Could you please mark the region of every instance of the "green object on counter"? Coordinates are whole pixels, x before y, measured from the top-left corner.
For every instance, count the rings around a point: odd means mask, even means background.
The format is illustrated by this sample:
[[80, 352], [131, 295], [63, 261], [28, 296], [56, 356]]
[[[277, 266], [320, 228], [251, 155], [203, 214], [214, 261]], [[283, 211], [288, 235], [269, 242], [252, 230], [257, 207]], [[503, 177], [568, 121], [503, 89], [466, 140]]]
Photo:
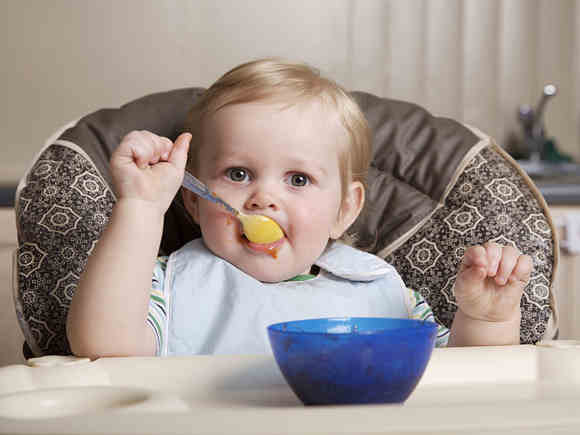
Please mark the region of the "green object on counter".
[[541, 156], [542, 160], [552, 162], [571, 162], [573, 158], [569, 155], [559, 151], [554, 140], [552, 139], [547, 139], [544, 143], [542, 149]]

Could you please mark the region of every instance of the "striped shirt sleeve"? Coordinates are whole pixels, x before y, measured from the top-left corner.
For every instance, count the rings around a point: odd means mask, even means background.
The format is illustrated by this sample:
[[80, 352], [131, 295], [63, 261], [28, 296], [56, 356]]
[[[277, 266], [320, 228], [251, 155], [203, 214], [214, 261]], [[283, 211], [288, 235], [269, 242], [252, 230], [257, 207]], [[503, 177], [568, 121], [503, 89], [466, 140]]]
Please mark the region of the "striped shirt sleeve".
[[168, 257], [158, 257], [155, 264], [153, 273], [147, 320], [147, 324], [152, 328], [156, 341], [156, 356], [161, 355], [166, 335], [167, 305], [164, 284]]
[[449, 335], [449, 329], [437, 322], [431, 308], [420, 293], [411, 289], [408, 289], [407, 307], [409, 314], [409, 318], [419, 320], [425, 320], [434, 322], [438, 325], [435, 346], [438, 347], [443, 347], [447, 346]]

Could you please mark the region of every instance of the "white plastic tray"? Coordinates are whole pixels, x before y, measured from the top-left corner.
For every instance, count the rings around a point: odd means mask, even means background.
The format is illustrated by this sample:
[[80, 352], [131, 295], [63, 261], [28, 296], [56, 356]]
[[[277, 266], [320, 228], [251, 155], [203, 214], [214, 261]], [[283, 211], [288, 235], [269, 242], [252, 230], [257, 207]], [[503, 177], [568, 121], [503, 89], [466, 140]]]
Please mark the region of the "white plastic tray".
[[108, 433], [135, 434], [291, 434], [440, 433], [480, 433], [541, 434], [580, 433], [580, 342], [548, 342], [541, 346], [488, 347], [436, 349], [419, 385], [405, 405], [380, 405], [304, 407], [287, 386], [271, 356], [202, 356], [178, 358], [108, 358], [95, 361], [62, 357], [47, 357], [29, 361], [29, 366], [17, 365], [0, 368], [0, 433], [29, 434], [85, 434]]

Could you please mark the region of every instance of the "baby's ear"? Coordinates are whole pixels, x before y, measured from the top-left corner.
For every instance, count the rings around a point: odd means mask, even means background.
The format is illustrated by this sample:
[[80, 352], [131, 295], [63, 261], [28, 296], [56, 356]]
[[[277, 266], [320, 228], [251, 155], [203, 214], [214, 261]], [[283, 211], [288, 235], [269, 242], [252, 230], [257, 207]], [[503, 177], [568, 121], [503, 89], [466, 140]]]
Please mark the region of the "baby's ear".
[[335, 239], [339, 239], [348, 228], [352, 225], [359, 215], [363, 206], [365, 198], [365, 192], [363, 184], [358, 181], [354, 181], [349, 184], [345, 197], [342, 202], [340, 210], [335, 223], [331, 229], [330, 234], [330, 238]]
[[186, 209], [195, 222], [195, 223], [199, 224], [199, 206], [198, 199], [197, 195], [186, 189], [182, 188], [181, 190], [183, 202]]

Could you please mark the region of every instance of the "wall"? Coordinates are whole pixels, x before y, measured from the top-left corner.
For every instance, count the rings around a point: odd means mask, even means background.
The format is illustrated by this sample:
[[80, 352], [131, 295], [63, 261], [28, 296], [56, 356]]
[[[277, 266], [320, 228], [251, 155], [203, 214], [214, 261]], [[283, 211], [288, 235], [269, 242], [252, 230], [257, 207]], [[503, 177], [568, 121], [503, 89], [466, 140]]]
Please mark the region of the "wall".
[[22, 348], [24, 341], [23, 335], [18, 325], [12, 295], [12, 258], [13, 252], [16, 248], [16, 236], [15, 215], [12, 209], [6, 208], [0, 208], [0, 332], [0, 367], [11, 364], [22, 363], [24, 360], [22, 352]]
[[578, 62], [580, 51], [580, 0], [338, 0], [328, 1], [294, 0], [290, 2], [263, 0], [228, 1], [90, 0], [2, 0], [0, 7], [0, 96], [0, 126], [3, 139], [0, 162], [0, 184], [18, 179], [41, 144], [59, 126], [97, 108], [116, 106], [148, 93], [186, 86], [207, 86], [221, 73], [241, 62], [261, 56], [276, 55], [307, 61], [349, 88], [421, 103], [437, 114], [451, 116], [476, 125], [502, 141], [509, 131], [517, 131], [516, 112], [519, 103], [536, 103], [544, 83], [554, 81], [561, 91], [547, 109], [548, 133], [556, 137], [562, 148], [580, 158], [580, 78]]
[[[290, 2], [265, 0], [180, 0], [49, 0], [0, 0], [0, 132], [4, 140], [0, 148], [0, 185], [17, 181], [45, 139], [58, 127], [97, 108], [117, 106], [147, 93], [189, 86], [206, 86], [231, 67], [248, 59], [274, 55], [303, 60], [314, 65], [347, 87], [423, 104], [436, 114], [454, 117], [480, 127], [502, 141], [510, 131], [517, 131], [516, 112], [519, 103], [536, 103], [544, 83], [551, 81], [558, 85], [561, 93], [547, 106], [547, 128], [563, 149], [580, 159], [580, 0], [294, 0]], [[4, 267], [0, 279], [4, 307], [10, 307], [9, 258], [15, 239], [12, 210], [4, 210], [4, 227], [8, 232], [0, 245]], [[1, 346], [10, 355], [20, 359], [20, 334]], [[3, 316], [0, 323], [14, 325], [14, 317]]]

